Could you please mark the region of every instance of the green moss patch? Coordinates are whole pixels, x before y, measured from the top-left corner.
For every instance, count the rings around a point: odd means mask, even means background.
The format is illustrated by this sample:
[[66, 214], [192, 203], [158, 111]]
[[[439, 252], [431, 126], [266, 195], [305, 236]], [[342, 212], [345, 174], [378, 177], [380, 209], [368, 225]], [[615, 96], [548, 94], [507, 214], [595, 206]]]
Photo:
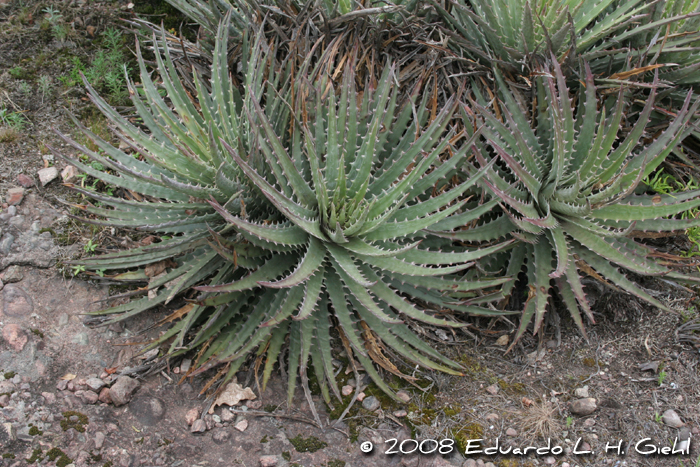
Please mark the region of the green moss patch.
[[46, 458], [50, 461], [56, 461], [56, 467], [65, 467], [73, 462], [60, 448], [54, 447], [46, 453]]
[[[85, 427], [88, 423], [88, 417], [84, 414], [74, 411], [67, 411], [62, 414], [64, 418], [60, 423], [61, 427], [63, 431], [67, 431], [68, 429], [72, 428], [81, 433], [85, 433]], [[77, 417], [77, 420], [71, 420], [71, 417]]]
[[310, 452], [312, 453], [324, 448], [327, 447], [327, 443], [324, 442], [313, 436], [304, 439], [301, 435], [297, 435], [296, 437], [289, 439], [290, 442], [298, 452]]

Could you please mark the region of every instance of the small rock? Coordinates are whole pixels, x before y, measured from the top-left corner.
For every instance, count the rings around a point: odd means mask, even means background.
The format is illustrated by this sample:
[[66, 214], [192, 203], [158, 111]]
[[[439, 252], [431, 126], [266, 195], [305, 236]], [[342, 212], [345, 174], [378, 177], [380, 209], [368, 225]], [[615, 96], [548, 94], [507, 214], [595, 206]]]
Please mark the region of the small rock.
[[104, 443], [105, 439], [105, 434], [101, 432], [96, 432], [95, 435], [94, 443], [95, 447], [97, 450], [101, 449]]
[[68, 183], [74, 181], [77, 177], [77, 170], [74, 166], [70, 165], [67, 165], [61, 172], [61, 176], [64, 183]]
[[63, 380], [59, 380], [56, 386], [58, 390], [63, 391], [67, 389], [68, 383], [70, 381], [65, 380], [61, 379]]
[[543, 459], [543, 460], [546, 465], [554, 465], [556, 461], [556, 459], [552, 456], [548, 456]]
[[47, 404], [52, 404], [56, 402], [56, 397], [53, 393], [47, 392], [42, 392], [41, 394], [44, 398]]
[[86, 404], [93, 404], [97, 403], [99, 399], [99, 395], [95, 392], [90, 390], [85, 390], [87, 391], [83, 391], [82, 395], [80, 397], [82, 401]]
[[43, 169], [42, 169], [37, 172], [42, 186], [45, 186], [56, 178], [58, 177], [58, 171], [56, 167], [48, 167]]
[[14, 242], [15, 238], [12, 234], [7, 234], [0, 242], [0, 252], [5, 253], [3, 254], [8, 254]]
[[231, 438], [231, 433], [228, 431], [224, 429], [217, 429], [212, 435], [212, 440], [217, 444], [222, 444], [227, 441]]
[[278, 461], [277, 456], [269, 455], [265, 456], [261, 456], [259, 460], [261, 467], [273, 467], [277, 466]]
[[260, 400], [250, 400], [246, 402], [246, 407], [253, 410], [259, 410], [262, 406], [262, 401]]
[[205, 421], [201, 419], [196, 419], [192, 424], [190, 431], [193, 433], [202, 433], [206, 431], [206, 425]]
[[224, 408], [225, 409], [222, 409], [220, 417], [223, 422], [229, 422], [234, 420], [236, 416], [234, 413], [229, 410]]
[[86, 382], [86, 386], [91, 390], [97, 392], [99, 392], [105, 385], [104, 381], [102, 379], [95, 377], [91, 377], [93, 378], [88, 378]]
[[215, 427], [215, 423], [211, 415], [207, 414], [201, 418], [205, 421], [207, 432]]
[[684, 424], [677, 413], [673, 410], [669, 409], [664, 412], [662, 418], [663, 423], [674, 428], [678, 428], [684, 426]]
[[15, 350], [15, 352], [21, 352], [26, 344], [28, 340], [27, 336], [20, 326], [16, 324], [8, 324], [3, 328], [2, 333], [3, 338], [7, 343], [7, 344]]
[[589, 398], [589, 393], [588, 386], [583, 386], [585, 387], [575, 389], [574, 394], [576, 397], [581, 398]]
[[513, 437], [517, 436], [518, 432], [513, 428], [508, 428], [506, 431], [506, 435], [510, 437]]
[[499, 418], [500, 417], [496, 414], [494, 413], [490, 413], [486, 415], [485, 420], [488, 422], [494, 422], [498, 420]]
[[4, 446], [17, 439], [17, 433], [15, 427], [10, 423], [2, 423], [2, 428], [0, 428], [0, 446]]
[[494, 384], [485, 388], [488, 393], [492, 395], [497, 395], [499, 391], [499, 389], [498, 385]]
[[362, 402], [366, 396], [364, 392], [360, 392], [359, 394], [358, 392], [357, 399], [358, 401]]
[[24, 174], [19, 174], [17, 177], [17, 181], [22, 187], [26, 188], [30, 188], [35, 185], [34, 184], [34, 180], [30, 177]]
[[185, 420], [188, 426], [190, 426], [199, 418], [200, 414], [200, 408], [196, 407], [191, 409], [187, 412], [185, 416]]
[[6, 395], [8, 394], [2, 394], [4, 395], [0, 396], [0, 407], [7, 407], [10, 401], [10, 396]]
[[112, 403], [112, 401], [110, 393], [110, 389], [106, 387], [102, 388], [99, 394], [98, 400], [103, 403], [108, 403], [106, 404]]
[[82, 332], [77, 334], [72, 338], [72, 342], [78, 345], [85, 346], [89, 345], [89, 338], [87, 333], [86, 332]]
[[354, 389], [353, 387], [349, 385], [346, 385], [342, 387], [341, 392], [343, 396], [346, 396], [351, 395]]
[[402, 418], [406, 416], [407, 416], [407, 412], [404, 410], [398, 410], [393, 413], [394, 416], [398, 418]]
[[7, 268], [3, 275], [2, 279], [4, 283], [8, 284], [9, 283], [15, 283], [20, 281], [24, 278], [23, 274], [21, 270], [18, 266], [14, 265]]
[[115, 383], [110, 389], [110, 396], [115, 406], [122, 406], [130, 401], [134, 391], [139, 387], [138, 381], [127, 376], [120, 376]]
[[557, 348], [558, 346], [558, 342], [555, 340], [550, 340], [546, 342], [546, 346], [547, 348], [552, 350]]
[[191, 364], [191, 360], [189, 359], [185, 359], [181, 362], [180, 366], [180, 370], [182, 374], [187, 373], [187, 372], [190, 368]]
[[7, 212], [10, 216], [15, 216], [17, 213], [17, 207], [15, 206], [9, 206]]
[[[494, 463], [490, 462], [488, 462], [484, 464], [484, 467], [496, 467]], [[478, 467], [478, 464], [477, 465]]]
[[7, 197], [7, 203], [12, 206], [13, 205], [15, 206], [20, 204], [22, 202], [25, 190], [25, 189], [20, 187], [18, 188], [10, 188], [7, 192], [6, 199]]
[[574, 400], [570, 405], [570, 410], [573, 414], [582, 416], [592, 414], [597, 408], [597, 403], [595, 398], [589, 398]]
[[462, 467], [477, 467], [477, 464], [475, 460], [473, 459], [468, 459], [463, 463]]
[[405, 390], [401, 390], [396, 393], [396, 394], [399, 399], [406, 403], [408, 403], [411, 399], [411, 397]]
[[244, 432], [248, 427], [248, 421], [244, 419], [240, 421], [234, 425], [234, 428], [241, 432]]
[[508, 344], [509, 340], [509, 336], [507, 334], [501, 336], [496, 340], [495, 345], [500, 346], [505, 346]]
[[362, 406], [367, 410], [372, 411], [376, 410], [380, 407], [380, 403], [378, 399], [374, 396], [370, 396], [365, 398], [362, 402]]
[[214, 423], [219, 424], [221, 423], [221, 419], [219, 415], [213, 415], [211, 416]]

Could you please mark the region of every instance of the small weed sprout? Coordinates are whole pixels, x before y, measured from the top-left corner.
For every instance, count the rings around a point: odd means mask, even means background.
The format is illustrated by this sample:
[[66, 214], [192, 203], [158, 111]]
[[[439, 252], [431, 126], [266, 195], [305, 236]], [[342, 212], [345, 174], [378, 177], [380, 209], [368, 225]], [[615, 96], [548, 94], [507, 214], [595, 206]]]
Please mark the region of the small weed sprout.
[[18, 88], [19, 92], [25, 96], [28, 96], [31, 92], [32, 91], [31, 87], [28, 83], [27, 81], [21, 81], [18, 86]]
[[571, 428], [573, 424], [574, 420], [575, 419], [571, 416], [567, 416], [566, 421], [566, 425], [567, 429]]
[[85, 271], [85, 267], [82, 265], [76, 265], [72, 267], [73, 271], [73, 275], [76, 276], [81, 273]]
[[87, 253], [94, 253], [97, 246], [98, 245], [94, 243], [93, 244], [92, 239], [89, 239], [87, 243], [84, 246], [84, 251]]
[[658, 375], [658, 382], [659, 386], [661, 386], [666, 378], [667, 376], [667, 372], [666, 374], [665, 370], [661, 370]]
[[66, 40], [68, 31], [62, 19], [63, 17], [58, 10], [54, 9], [52, 5], [41, 10], [47, 15], [47, 21], [50, 23], [53, 35], [60, 43]]
[[38, 80], [39, 88], [42, 94], [42, 104], [44, 103], [44, 99], [46, 95], [46, 94], [50, 93], [52, 82], [51, 78], [50, 77], [46, 75], [42, 75]]

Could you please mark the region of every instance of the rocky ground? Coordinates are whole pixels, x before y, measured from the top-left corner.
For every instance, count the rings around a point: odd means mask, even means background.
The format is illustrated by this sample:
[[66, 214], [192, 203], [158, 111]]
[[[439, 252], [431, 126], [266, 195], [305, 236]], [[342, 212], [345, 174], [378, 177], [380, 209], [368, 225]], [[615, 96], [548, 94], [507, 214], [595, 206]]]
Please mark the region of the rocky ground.
[[[699, 340], [692, 341], [692, 328], [697, 329], [696, 293], [653, 281], [642, 284], [680, 312], [669, 315], [590, 282], [587, 288], [594, 298], [597, 324], [591, 328], [586, 342], [565, 317], [560, 323], [553, 313], [545, 334], [526, 338], [511, 354], [504, 353], [515, 326], [508, 320], [474, 320], [467, 329], [451, 334], [438, 329], [423, 328], [424, 338], [466, 367], [463, 378], [419, 372], [422, 389], [402, 384], [403, 403], [393, 403], [338, 361], [345, 399], [329, 407], [314, 395], [322, 426], [318, 425], [300, 389], [291, 407], [286, 405], [286, 381], [275, 375], [264, 393], [259, 390], [252, 371], [242, 371], [228, 393], [231, 398], [208, 413], [214, 401], [200, 394], [213, 374], [183, 379], [194, 355], [162, 363], [154, 352], [141, 353], [141, 344], [161, 331], [148, 326], [168, 311], [162, 310], [104, 327], [84, 314], [106, 306], [111, 284], [74, 273], [65, 260], [111, 248], [123, 248], [139, 240], [133, 233], [83, 227], [69, 217], [73, 208], [60, 200], [76, 201], [60, 182], [77, 180], [69, 167], [50, 156], [49, 145], [73, 157], [51, 128], [77, 135], [64, 110], [90, 116], [83, 92], [57, 86], [47, 95], [40, 94], [35, 80], [24, 78], [37, 92], [25, 93], [8, 70], [18, 66], [36, 66], [34, 74], [58, 76], [67, 71], [57, 61], [32, 62], [36, 55], [66, 54], [66, 48], [83, 57], [94, 53], [90, 38], [129, 12], [126, 2], [54, 2], [73, 29], [69, 45], [40, 34], [40, 13], [49, 3], [0, 1], [0, 106], [21, 110], [31, 124], [13, 140], [0, 143], [0, 327], [0, 466], [219, 466], [471, 466], [697, 466], [700, 461], [700, 411]], [[478, 450], [497, 445], [501, 451], [464, 455], [465, 449]], [[675, 443], [680, 453], [664, 456], [660, 450]], [[528, 447], [540, 449], [540, 454], [518, 455]], [[441, 449], [445, 456], [417, 452]]]

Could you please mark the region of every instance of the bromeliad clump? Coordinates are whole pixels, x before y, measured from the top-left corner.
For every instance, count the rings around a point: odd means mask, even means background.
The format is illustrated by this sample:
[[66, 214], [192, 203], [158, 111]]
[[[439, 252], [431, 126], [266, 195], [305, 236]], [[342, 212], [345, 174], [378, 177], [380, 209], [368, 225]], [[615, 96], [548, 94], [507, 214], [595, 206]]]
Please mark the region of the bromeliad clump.
[[[331, 340], [337, 338], [383, 390], [393, 394], [373, 365], [405, 378], [390, 356], [425, 367], [458, 374], [461, 366], [445, 358], [415, 335], [406, 322], [414, 320], [440, 326], [460, 326], [449, 314], [438, 317], [428, 310], [497, 313], [483, 308], [457, 305], [445, 292], [468, 293], [501, 285], [507, 278], [469, 282], [460, 274], [478, 258], [509, 246], [508, 242], [476, 250], [458, 246], [423, 231], [458, 214], [461, 223], [477, 218], [465, 209], [465, 193], [484, 173], [464, 164], [470, 145], [453, 146], [463, 138], [448, 126], [457, 103], [455, 97], [430, 119], [428, 92], [419, 100], [419, 87], [402, 99], [395, 85], [395, 69], [388, 65], [377, 86], [368, 85], [358, 93], [355, 71], [356, 53], [338, 59], [328, 52], [312, 68], [310, 57], [297, 64], [298, 54], [283, 54], [259, 36], [244, 54], [242, 89], [232, 85], [226, 59], [228, 26], [222, 21], [217, 34], [211, 83], [205, 85], [195, 73], [197, 100], [191, 99], [175, 73], [165, 39], [158, 45], [166, 54], [156, 56], [162, 87], [156, 86], [140, 56], [142, 90], [130, 83], [131, 96], [144, 128], [130, 123], [91, 91], [92, 99], [118, 129], [118, 136], [143, 157], [136, 160], [84, 129], [105, 155], [92, 151], [66, 138], [72, 145], [117, 174], [98, 172], [88, 165], [73, 161], [81, 170], [132, 193], [132, 199], [109, 196], [87, 189], [75, 188], [103, 205], [83, 207], [94, 223], [153, 231], [171, 237], [152, 244], [81, 261], [89, 270], [129, 270], [115, 277], [145, 278], [148, 265], [168, 260], [169, 268], [148, 282], [149, 296], [102, 311], [121, 320], [174, 299], [179, 293], [194, 289], [199, 295], [162, 322], [176, 322], [153, 345], [170, 343], [170, 355], [200, 349], [193, 375], [222, 364], [226, 378], [232, 377], [251, 354], [257, 354], [265, 385], [279, 356], [287, 352], [290, 402], [299, 373], [308, 398], [307, 370], [310, 361], [324, 397], [340, 394], [334, 375]], [[407, 299], [412, 297], [421, 299], [421, 308]]]
[[[673, 258], [667, 254], [663, 262], [653, 248], [634, 240], [645, 232], [684, 230], [700, 223], [698, 219], [682, 220], [674, 217], [700, 205], [700, 190], [671, 195], [634, 194], [639, 182], [652, 173], [690, 130], [686, 124], [700, 105], [700, 100], [691, 105], [691, 92], [669, 127], [648, 145], [641, 142], [655, 101], [653, 91], [634, 127], [618, 141], [626, 100], [622, 89], [616, 99], [610, 99], [599, 109], [593, 77], [589, 69], [585, 68], [585, 89], [581, 90], [576, 112], [556, 57], [551, 57], [552, 68], [535, 80], [533, 92], [536, 98], [532, 119], [520, 104], [526, 97], [515, 100], [512, 89], [497, 70], [496, 76], [502, 101], [498, 106], [502, 119], [487, 108], [486, 100], [475, 87], [476, 99], [464, 113], [466, 127], [482, 125], [487, 144], [476, 143], [477, 156], [483, 165], [494, 156], [504, 162], [490, 170], [483, 183], [502, 207], [502, 213], [477, 228], [442, 235], [458, 240], [471, 241], [509, 236], [521, 240], [516, 246], [489, 259], [491, 266], [514, 277], [524, 271], [529, 289], [516, 342], [534, 319], [534, 334], [540, 327], [551, 295], [552, 285], [585, 336], [579, 306], [593, 323], [593, 318], [580, 277], [581, 271], [622, 289], [664, 310], [668, 307], [628, 279], [619, 268], [643, 275], [698, 281], [697, 277], [683, 275], [670, 268]], [[512, 281], [501, 289], [507, 296], [515, 289]]]

